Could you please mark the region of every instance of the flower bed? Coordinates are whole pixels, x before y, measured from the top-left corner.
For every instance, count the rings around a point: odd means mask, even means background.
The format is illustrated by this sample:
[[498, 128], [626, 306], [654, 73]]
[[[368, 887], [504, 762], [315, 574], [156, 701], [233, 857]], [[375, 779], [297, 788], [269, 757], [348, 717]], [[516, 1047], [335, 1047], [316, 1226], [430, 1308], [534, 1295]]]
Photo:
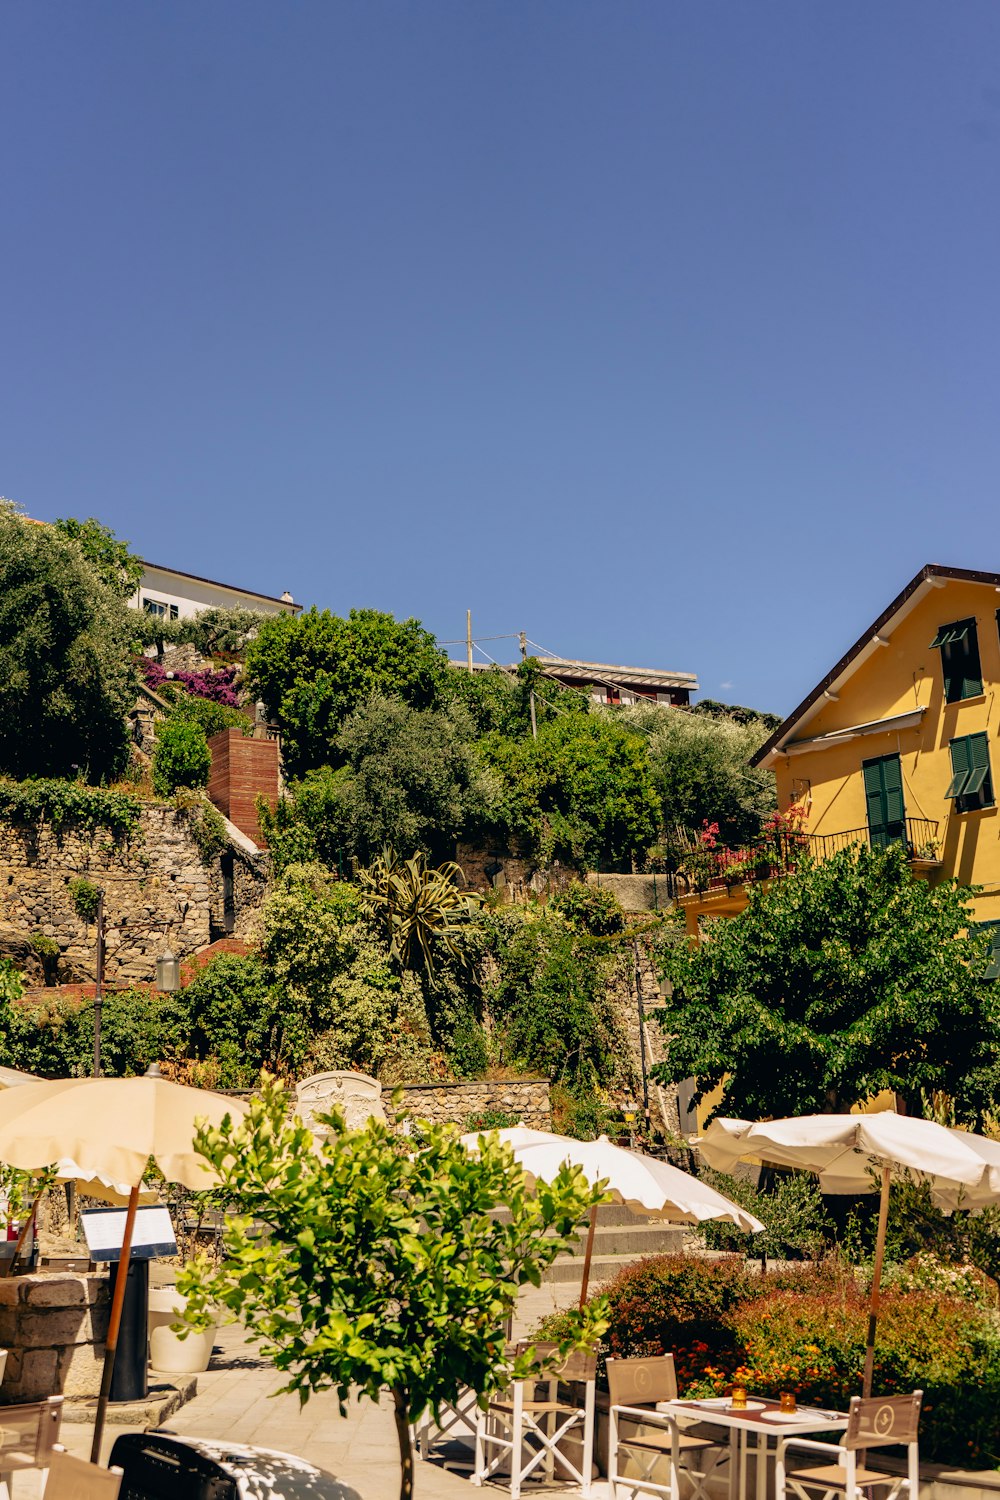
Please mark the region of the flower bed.
[[[693, 1257], [663, 1256], [641, 1261], [623, 1271], [607, 1288], [610, 1321], [603, 1352], [623, 1357], [674, 1352], [681, 1394], [722, 1394], [738, 1383], [763, 1396], [792, 1391], [801, 1403], [844, 1407], [852, 1395], [860, 1394], [868, 1316], [867, 1296], [849, 1268], [834, 1265], [796, 1268], [762, 1276], [749, 1271], [741, 1261], [710, 1262]], [[1000, 1464], [1000, 1328], [995, 1311], [966, 1298], [925, 1290], [889, 1291], [882, 1298], [875, 1364], [875, 1392], [900, 1393], [922, 1388], [921, 1453], [926, 1460], [980, 1467]], [[547, 1333], [558, 1332], [558, 1315], [544, 1324]]]

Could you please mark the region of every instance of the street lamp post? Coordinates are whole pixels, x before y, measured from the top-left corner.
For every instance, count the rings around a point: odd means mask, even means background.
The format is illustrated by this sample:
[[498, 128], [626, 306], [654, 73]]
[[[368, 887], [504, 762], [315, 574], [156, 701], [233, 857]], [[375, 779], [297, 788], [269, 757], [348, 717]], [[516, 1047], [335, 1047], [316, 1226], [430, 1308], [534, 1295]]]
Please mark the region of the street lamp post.
[[96, 918], [97, 926], [94, 1013], [94, 1048], [93, 1077], [98, 1078], [101, 1072], [101, 1023], [102, 1017], [105, 938], [104, 917], [104, 893], [102, 888], [98, 897]]

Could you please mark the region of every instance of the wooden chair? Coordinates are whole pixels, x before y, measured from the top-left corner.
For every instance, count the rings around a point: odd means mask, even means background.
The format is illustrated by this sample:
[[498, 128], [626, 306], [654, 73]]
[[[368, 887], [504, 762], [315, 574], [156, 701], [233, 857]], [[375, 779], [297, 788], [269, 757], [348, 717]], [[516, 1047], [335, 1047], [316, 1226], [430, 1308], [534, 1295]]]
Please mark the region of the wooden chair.
[[47, 1469], [58, 1438], [62, 1416], [63, 1398], [59, 1396], [35, 1403], [0, 1407], [0, 1500], [11, 1500], [11, 1485], [13, 1472], [26, 1469]]
[[[622, 1492], [662, 1495], [680, 1500], [680, 1478], [688, 1480], [691, 1500], [708, 1500], [706, 1486], [718, 1469], [728, 1461], [731, 1475], [736, 1474], [733, 1459], [735, 1435], [721, 1440], [680, 1431], [676, 1422], [656, 1410], [657, 1403], [676, 1400], [678, 1393], [673, 1354], [652, 1357], [620, 1359], [608, 1358], [606, 1367], [610, 1394], [608, 1477], [613, 1500]], [[624, 1478], [618, 1473], [622, 1456], [631, 1457], [641, 1470], [640, 1476]], [[665, 1457], [670, 1460], [670, 1476], [667, 1482], [652, 1477], [657, 1463]], [[635, 1432], [622, 1433], [622, 1419], [635, 1426]]]
[[57, 1446], [50, 1456], [49, 1472], [44, 1491], [44, 1500], [117, 1500], [123, 1477], [123, 1470], [117, 1467], [108, 1469], [71, 1455]]
[[[851, 1398], [847, 1429], [838, 1445], [792, 1437], [779, 1440], [776, 1462], [776, 1500], [784, 1500], [791, 1494], [799, 1500], [816, 1500], [816, 1491], [821, 1492], [821, 1500], [844, 1494], [846, 1500], [858, 1500], [859, 1490], [887, 1486], [886, 1500], [892, 1500], [905, 1490], [910, 1500], [917, 1500], [919, 1491], [918, 1456], [918, 1431], [922, 1390], [909, 1395], [895, 1397]], [[868, 1463], [868, 1453], [872, 1449], [905, 1445], [907, 1450], [907, 1471], [905, 1475], [888, 1473]], [[788, 1470], [787, 1457], [790, 1450], [824, 1456], [832, 1461], [805, 1469]]]
[[441, 1402], [438, 1421], [428, 1409], [414, 1426], [413, 1434], [417, 1453], [423, 1459], [427, 1459], [432, 1448], [445, 1441], [458, 1442], [473, 1440], [476, 1429], [479, 1412], [477, 1394], [470, 1388], [464, 1388], [453, 1403]]
[[[597, 1356], [595, 1352], [577, 1352], [569, 1355], [560, 1365], [513, 1384], [510, 1391], [490, 1399], [488, 1409], [478, 1414], [472, 1482], [478, 1485], [491, 1478], [509, 1461], [509, 1487], [512, 1500], [519, 1500], [524, 1481], [544, 1463], [546, 1476], [550, 1481], [556, 1469], [581, 1487], [581, 1496], [590, 1497], [592, 1488]], [[559, 1394], [559, 1382], [579, 1382], [585, 1387], [583, 1404]], [[582, 1436], [580, 1469], [566, 1454], [566, 1438]], [[537, 1353], [544, 1358], [555, 1352], [555, 1344], [534, 1344]], [[536, 1399], [535, 1387], [541, 1383], [547, 1387], [544, 1399]], [[517, 1347], [521, 1353], [527, 1345], [523, 1343]]]

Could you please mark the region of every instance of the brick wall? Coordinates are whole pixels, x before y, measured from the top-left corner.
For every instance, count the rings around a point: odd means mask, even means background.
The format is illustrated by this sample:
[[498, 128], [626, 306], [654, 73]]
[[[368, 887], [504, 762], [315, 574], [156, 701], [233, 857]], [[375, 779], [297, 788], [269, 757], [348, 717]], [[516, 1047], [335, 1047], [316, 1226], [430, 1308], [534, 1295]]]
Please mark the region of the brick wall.
[[210, 799], [220, 811], [259, 847], [265, 847], [257, 816], [256, 799], [261, 795], [272, 809], [278, 804], [278, 744], [273, 740], [245, 738], [240, 729], [228, 729], [213, 737], [208, 742], [213, 759], [207, 791]]

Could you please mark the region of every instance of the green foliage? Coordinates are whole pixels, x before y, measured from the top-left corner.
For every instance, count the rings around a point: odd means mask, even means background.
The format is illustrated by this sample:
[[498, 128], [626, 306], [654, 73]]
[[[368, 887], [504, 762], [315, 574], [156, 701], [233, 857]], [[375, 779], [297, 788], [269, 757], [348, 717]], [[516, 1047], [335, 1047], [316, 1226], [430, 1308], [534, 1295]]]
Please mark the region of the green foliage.
[[181, 642], [183, 622], [179, 620], [171, 620], [164, 616], [151, 614], [142, 609], [130, 607], [127, 611], [129, 636], [134, 652], [139, 652], [153, 646], [161, 656], [167, 643], [175, 644]]
[[41, 963], [46, 984], [50, 985], [56, 982], [58, 961], [61, 951], [57, 942], [52, 938], [39, 931], [34, 931], [29, 938], [29, 946]]
[[815, 1179], [811, 1174], [800, 1172], [775, 1174], [769, 1191], [759, 1191], [750, 1181], [703, 1168], [698, 1175], [726, 1197], [749, 1211], [765, 1225], [765, 1233], [753, 1235], [740, 1230], [737, 1226], [717, 1221], [707, 1221], [695, 1227], [709, 1249], [741, 1252], [747, 1255], [765, 1255], [769, 1258], [783, 1260], [800, 1257], [817, 1258], [832, 1240], [834, 1229]]
[[462, 1127], [463, 1133], [486, 1132], [511, 1128], [520, 1124], [520, 1119], [517, 1115], [495, 1109], [486, 1109], [469, 1114]]
[[0, 778], [0, 820], [27, 829], [47, 823], [57, 832], [68, 828], [90, 832], [105, 829], [115, 839], [128, 840], [138, 832], [141, 816], [141, 805], [137, 799], [123, 792], [93, 787], [80, 782], [55, 779], [33, 779], [17, 783]]
[[452, 861], [433, 868], [420, 853], [403, 862], [389, 847], [366, 869], [359, 872], [362, 905], [383, 934], [392, 956], [403, 968], [421, 970], [433, 986], [438, 954], [445, 954], [461, 961], [468, 941], [470, 923], [478, 904], [478, 896], [461, 890], [462, 872]]
[[102, 893], [99, 887], [84, 877], [77, 877], [69, 881], [68, 889], [77, 915], [84, 923], [91, 924], [96, 922]]
[[543, 909], [505, 908], [484, 915], [483, 926], [493, 970], [484, 987], [484, 1001], [493, 1024], [500, 1061], [569, 1083], [579, 1082], [593, 1095], [593, 1085], [613, 1078], [627, 1052], [619, 1036], [607, 992], [608, 964], [603, 946], [574, 932], [560, 917]]
[[20, 999], [23, 993], [22, 975], [11, 958], [7, 957], [0, 957], [0, 1015], [3, 1014], [3, 1006]]
[[608, 889], [574, 880], [550, 901], [550, 907], [559, 913], [569, 925], [579, 932], [598, 937], [608, 937], [622, 933], [625, 928], [625, 913], [616, 896]]
[[536, 725], [547, 723], [558, 717], [557, 709], [548, 702], [548, 694], [559, 699], [559, 707], [563, 712], [586, 711], [586, 705], [576, 694], [564, 693], [545, 678], [537, 658], [529, 657], [513, 673], [496, 666], [484, 671], [476, 670], [472, 674], [454, 669], [447, 674], [445, 688], [448, 697], [462, 705], [474, 724], [477, 738], [494, 733], [517, 740], [531, 734], [530, 698], [533, 690], [545, 683], [545, 693], [535, 692]]
[[586, 1141], [596, 1140], [601, 1134], [610, 1134], [613, 1128], [616, 1113], [601, 1090], [595, 1084], [593, 1079], [579, 1078], [571, 1084], [556, 1082], [552, 1084], [550, 1092], [553, 1128], [556, 1133]]
[[282, 996], [272, 989], [266, 969], [259, 957], [221, 954], [199, 969], [192, 981], [173, 998], [186, 1055], [198, 1061], [212, 1060], [220, 1070], [216, 1086], [233, 1088], [250, 1087], [256, 1083], [262, 1068], [275, 1069], [283, 1064]]
[[[489, 1052], [487, 1038], [483, 1028], [473, 1014], [462, 1014], [454, 1025], [448, 1045], [447, 1054], [448, 1065], [459, 1079], [474, 1079], [484, 1077], [489, 1064]], [[494, 1126], [486, 1127], [467, 1126], [466, 1129], [481, 1128], [503, 1128]]]
[[[960, 1209], [947, 1214], [935, 1206], [929, 1186], [905, 1175], [893, 1183], [889, 1201], [885, 1255], [889, 1263], [905, 1264], [918, 1254], [928, 1254], [947, 1264], [970, 1264], [995, 1280], [1000, 1276], [1000, 1206], [992, 1206], [975, 1213]], [[878, 1194], [874, 1192], [855, 1201], [848, 1211], [840, 1240], [843, 1252], [853, 1263], [870, 1266], [874, 1256], [879, 1204]]]
[[630, 731], [616, 714], [580, 712], [540, 726], [537, 738], [508, 739], [493, 733], [480, 742], [479, 751], [500, 780], [500, 794], [496, 817], [500, 830], [529, 856], [545, 866], [558, 859], [578, 868], [618, 867], [642, 858], [657, 836], [660, 820], [660, 801], [655, 789], [643, 737]]
[[453, 706], [444, 711], [413, 709], [398, 699], [373, 697], [347, 718], [332, 747], [341, 769], [322, 768], [309, 772], [293, 786], [275, 814], [267, 819], [266, 836], [281, 862], [318, 858], [332, 869], [343, 869], [352, 858], [367, 864], [388, 844], [438, 860], [453, 854], [457, 840], [482, 826], [492, 799], [492, 786], [472, 747], [472, 725], [461, 708]]
[[159, 725], [152, 760], [152, 779], [155, 792], [162, 797], [169, 797], [180, 788], [202, 788], [207, 784], [211, 767], [211, 756], [204, 731], [198, 723], [186, 717], [170, 717]]
[[174, 807], [182, 814], [187, 830], [198, 848], [203, 864], [209, 866], [231, 845], [224, 818], [217, 808], [204, 796], [187, 788], [181, 788], [174, 794]]
[[668, 1059], [654, 1070], [665, 1082], [695, 1077], [698, 1100], [721, 1084], [724, 1097], [716, 1112], [748, 1118], [839, 1110], [887, 1089], [901, 1094], [919, 1114], [920, 1089], [948, 1091], [965, 1119], [981, 1109], [995, 1069], [996, 987], [982, 984], [986, 948], [981, 934], [967, 933], [973, 918], [966, 891], [950, 880], [932, 886], [911, 876], [901, 845], [884, 850], [854, 847], [751, 892], [748, 908], [737, 918], [715, 924], [710, 939], [694, 952], [682, 943], [664, 950], [665, 972], [675, 990], [660, 1020], [671, 1039]]
[[200, 611], [193, 617], [178, 622], [178, 639], [192, 643], [203, 656], [212, 656], [222, 653], [230, 655], [242, 652], [258, 630], [264, 620], [270, 617], [251, 609], [213, 606]]
[[416, 620], [396, 621], [391, 615], [372, 610], [352, 610], [347, 620], [313, 609], [297, 616], [275, 616], [264, 619], [246, 651], [246, 680], [281, 730], [284, 761], [289, 775], [296, 778], [321, 765], [335, 763], [335, 738], [351, 711], [374, 695], [394, 696], [416, 709], [433, 707], [438, 701], [447, 665], [433, 638]]
[[719, 720], [729, 720], [738, 724], [759, 726], [770, 734], [781, 726], [782, 720], [779, 716], [767, 712], [744, 706], [727, 704], [711, 699], [702, 698], [687, 711], [693, 714]]
[[83, 522], [73, 518], [57, 519], [53, 528], [75, 543], [104, 586], [123, 600], [130, 598], [138, 589], [144, 569], [143, 559], [130, 552], [128, 543], [118, 539], [110, 529], [92, 517]]
[[124, 769], [128, 754], [127, 715], [138, 688], [129, 649], [130, 637], [126, 610], [120, 595], [108, 588], [86, 560], [78, 544], [51, 526], [29, 524], [6, 502], [0, 505], [0, 771], [18, 778], [81, 775], [92, 781], [108, 780]]
[[668, 831], [678, 827], [697, 830], [704, 821], [718, 824], [722, 842], [738, 844], [750, 841], [775, 805], [775, 786], [772, 772], [749, 767], [749, 760], [771, 732], [759, 718], [742, 724], [732, 717], [714, 717], [669, 707], [642, 705], [624, 711], [623, 718], [630, 728], [645, 735], [652, 779], [661, 804], [663, 822]]
[[247, 738], [253, 733], [253, 720], [245, 711], [187, 693], [179, 693], [173, 700], [169, 717], [187, 719], [199, 725], [207, 740], [229, 728], [239, 728]]
[[[545, 1191], [532, 1192], [508, 1150], [487, 1139], [476, 1157], [463, 1150], [452, 1127], [420, 1125], [408, 1140], [372, 1120], [363, 1131], [349, 1131], [340, 1116], [330, 1115], [331, 1133], [318, 1150], [302, 1123], [287, 1118], [285, 1096], [268, 1083], [243, 1124], [199, 1132], [198, 1148], [219, 1174], [218, 1200], [239, 1217], [225, 1217], [223, 1264], [195, 1261], [177, 1278], [195, 1326], [207, 1326], [218, 1304], [238, 1317], [304, 1401], [316, 1391], [335, 1389], [343, 1410], [351, 1394], [377, 1401], [387, 1388], [393, 1394], [402, 1463], [401, 1500], [413, 1494], [410, 1422], [469, 1387], [482, 1394], [501, 1388], [530, 1367], [529, 1355], [510, 1360], [504, 1329], [522, 1285], [539, 1285], [543, 1271], [569, 1246], [577, 1226], [599, 1195], [566, 1167]], [[604, 1328], [601, 1304], [597, 1302], [573, 1319], [563, 1349], [591, 1345]]]
[[[55, 993], [38, 1004], [21, 1003], [8, 1007], [0, 1035], [0, 1064], [49, 1077], [89, 1076], [92, 1067], [94, 1040], [94, 1002], [71, 999]], [[172, 1054], [179, 1042], [171, 998], [144, 991], [106, 992], [102, 1008], [101, 1067], [106, 1076], [129, 1076], [142, 1074], [152, 1064]]]

